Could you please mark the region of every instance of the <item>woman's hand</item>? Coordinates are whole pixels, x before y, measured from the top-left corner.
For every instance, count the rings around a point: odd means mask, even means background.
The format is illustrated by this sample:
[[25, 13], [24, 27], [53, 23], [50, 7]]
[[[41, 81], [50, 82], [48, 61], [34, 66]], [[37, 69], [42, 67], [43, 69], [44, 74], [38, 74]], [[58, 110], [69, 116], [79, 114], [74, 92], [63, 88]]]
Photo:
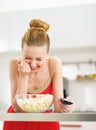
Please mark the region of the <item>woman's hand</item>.
[[69, 101], [72, 101], [74, 103], [69, 105], [63, 103], [60, 101], [59, 101], [61, 112], [72, 113], [75, 109], [75, 104], [72, 99], [72, 97], [69, 97], [65, 98]]
[[28, 75], [31, 71], [30, 64], [29, 66], [28, 61], [27, 63], [25, 59], [19, 59], [21, 60], [17, 60], [18, 70], [19, 73], [24, 75]]

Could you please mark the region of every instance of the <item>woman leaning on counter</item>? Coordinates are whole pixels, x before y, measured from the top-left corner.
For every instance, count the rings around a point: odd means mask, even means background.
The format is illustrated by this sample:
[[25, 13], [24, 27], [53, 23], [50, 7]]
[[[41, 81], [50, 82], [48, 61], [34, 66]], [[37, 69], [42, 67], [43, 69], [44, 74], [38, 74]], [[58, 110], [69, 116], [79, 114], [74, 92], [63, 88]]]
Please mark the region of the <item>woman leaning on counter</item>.
[[[32, 93], [39, 94], [52, 94], [53, 96], [54, 108], [54, 112], [72, 112], [74, 109], [74, 104], [70, 105], [66, 105], [60, 102], [60, 99], [63, 98], [63, 91], [62, 72], [62, 66], [61, 62], [59, 58], [52, 57], [48, 57], [48, 54], [50, 46], [50, 39], [47, 33], [49, 29], [49, 24], [39, 19], [32, 19], [30, 22], [30, 26], [28, 30], [25, 33], [22, 39], [22, 45], [21, 43], [22, 51], [22, 58], [15, 59], [15, 58], [10, 61], [10, 75], [11, 103], [12, 105], [9, 107], [7, 112], [10, 113], [22, 112], [22, 111], [16, 102], [16, 94], [34, 94]], [[59, 130], [59, 122], [29, 122], [5, 121], [3, 126], [3, 130], [12, 130], [10, 129], [17, 130], [46, 130]], [[48, 112], [52, 112], [51, 110], [49, 111], [45, 111]]]

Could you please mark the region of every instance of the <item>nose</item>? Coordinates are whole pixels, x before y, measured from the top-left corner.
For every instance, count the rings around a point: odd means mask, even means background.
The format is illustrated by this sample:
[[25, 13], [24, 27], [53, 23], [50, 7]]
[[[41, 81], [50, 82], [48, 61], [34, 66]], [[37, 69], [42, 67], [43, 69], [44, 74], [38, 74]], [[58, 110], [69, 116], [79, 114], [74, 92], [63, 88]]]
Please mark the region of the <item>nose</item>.
[[33, 61], [32, 60], [31, 65], [33, 68], [37, 66], [35, 61]]

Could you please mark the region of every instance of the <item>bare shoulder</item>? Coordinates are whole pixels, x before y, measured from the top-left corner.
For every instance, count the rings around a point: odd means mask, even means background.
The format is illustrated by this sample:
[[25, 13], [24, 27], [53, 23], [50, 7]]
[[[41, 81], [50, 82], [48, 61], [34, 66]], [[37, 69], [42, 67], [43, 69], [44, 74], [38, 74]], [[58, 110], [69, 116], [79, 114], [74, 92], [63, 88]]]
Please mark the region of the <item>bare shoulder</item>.
[[62, 64], [62, 62], [60, 58], [56, 57], [50, 57], [49, 60], [50, 65], [55, 65], [53, 64], [57, 65]]
[[17, 62], [17, 58], [14, 58], [10, 60], [10, 63], [13, 64]]
[[16, 65], [17, 61], [17, 60], [18, 59], [14, 58], [10, 60], [9, 65], [13, 66]]
[[61, 71], [62, 71], [62, 62], [60, 58], [56, 57], [51, 57], [47, 60], [49, 60], [49, 64], [50, 72], [53, 76], [54, 73], [57, 73]]
[[12, 59], [11, 59], [9, 63], [9, 67], [11, 71], [12, 70], [16, 71], [17, 69], [17, 63], [18, 59], [16, 58]]

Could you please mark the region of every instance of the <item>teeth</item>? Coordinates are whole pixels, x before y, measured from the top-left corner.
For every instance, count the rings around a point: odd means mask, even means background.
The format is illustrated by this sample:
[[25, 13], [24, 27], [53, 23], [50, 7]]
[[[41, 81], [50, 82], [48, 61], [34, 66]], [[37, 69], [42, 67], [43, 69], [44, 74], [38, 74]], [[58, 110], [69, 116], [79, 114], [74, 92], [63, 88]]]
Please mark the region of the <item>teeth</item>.
[[38, 68], [37, 67], [33, 68], [30, 69], [34, 70]]
[[37, 68], [32, 68], [34, 70]]

